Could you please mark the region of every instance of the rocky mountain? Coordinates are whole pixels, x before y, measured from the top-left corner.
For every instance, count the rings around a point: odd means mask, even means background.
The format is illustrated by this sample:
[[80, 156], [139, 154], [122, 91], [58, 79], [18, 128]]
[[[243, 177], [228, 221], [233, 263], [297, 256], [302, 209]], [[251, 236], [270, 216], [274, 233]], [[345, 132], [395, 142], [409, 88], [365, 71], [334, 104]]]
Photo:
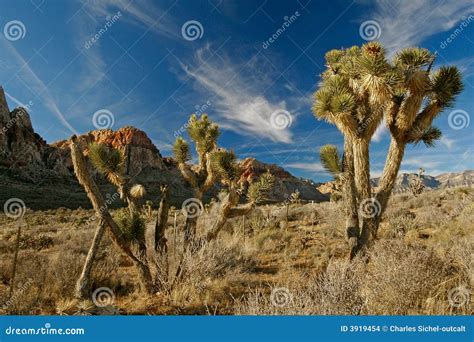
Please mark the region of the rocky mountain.
[[[474, 170], [467, 170], [460, 173], [447, 173], [436, 176], [424, 175], [421, 176], [421, 180], [425, 186], [425, 189], [429, 190], [459, 187], [474, 187]], [[410, 192], [409, 188], [410, 180], [419, 176], [414, 173], [403, 173], [398, 175], [393, 192], [396, 193], [401, 193]], [[376, 187], [380, 178], [374, 178], [372, 181], [372, 185]]]
[[[17, 108], [10, 112], [3, 90], [0, 86], [0, 206], [11, 197], [22, 198], [31, 209], [47, 209], [62, 206], [74, 208], [80, 206], [89, 208], [89, 203], [84, 192], [75, 179], [69, 148], [70, 139], [49, 144], [34, 131], [28, 112], [23, 108]], [[87, 146], [93, 142], [102, 143], [123, 151], [127, 157], [125, 168], [126, 173], [136, 182], [144, 185], [147, 191], [147, 198], [154, 201], [159, 198], [159, 189], [162, 184], [169, 184], [172, 204], [179, 205], [193, 194], [192, 190], [182, 177], [173, 158], [163, 158], [159, 151], [144, 132], [133, 127], [124, 127], [114, 131], [110, 129], [96, 130], [77, 137], [87, 156]], [[301, 199], [319, 201], [327, 200], [327, 196], [321, 194], [312, 182], [299, 179], [276, 165], [265, 164], [254, 159], [248, 158], [241, 161], [243, 172], [241, 180], [242, 185], [249, 185], [262, 173], [269, 169], [276, 177], [275, 188], [269, 199], [273, 201], [285, 201], [293, 191], [300, 190]], [[104, 193], [113, 194], [114, 188], [103, 179], [100, 175], [96, 174], [97, 181]], [[216, 187], [207, 194], [207, 200], [220, 190]]]

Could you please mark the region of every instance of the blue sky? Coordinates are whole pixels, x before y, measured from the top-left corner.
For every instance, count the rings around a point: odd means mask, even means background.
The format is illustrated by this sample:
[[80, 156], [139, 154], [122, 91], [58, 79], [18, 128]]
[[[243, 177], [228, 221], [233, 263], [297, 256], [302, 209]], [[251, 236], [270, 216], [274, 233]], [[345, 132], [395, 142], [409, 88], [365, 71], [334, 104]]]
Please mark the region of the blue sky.
[[[191, 113], [204, 111], [223, 128], [219, 145], [234, 149], [240, 159], [249, 156], [282, 166], [298, 176], [324, 181], [329, 179], [319, 163], [318, 149], [326, 143], [342, 146], [342, 137], [334, 127], [315, 119], [311, 111], [312, 97], [324, 67], [324, 53], [330, 49], [359, 45], [376, 36], [383, 42], [390, 54], [403, 47], [420, 46], [439, 52], [435, 68], [443, 64], [456, 64], [463, 70], [465, 89], [453, 107], [437, 119], [436, 125], [442, 128], [444, 136], [435, 149], [427, 149], [423, 144], [408, 148], [401, 171], [415, 171], [422, 165], [430, 175], [474, 168], [473, 147], [474, 79], [474, 17], [474, 3], [465, 0], [357, 1], [342, 0], [250, 1], [192, 0], [170, 1], [123, 0], [85, 1], [3, 0], [0, 21], [0, 83], [7, 93], [10, 106], [28, 105], [35, 130], [49, 142], [67, 138], [74, 133], [84, 133], [102, 125], [115, 129], [129, 124], [145, 131], [164, 155], [171, 155], [171, 146]], [[388, 134], [381, 128], [371, 146], [371, 165], [373, 177], [382, 170], [389, 141]], [[93, 121], [95, 115], [106, 119]]]

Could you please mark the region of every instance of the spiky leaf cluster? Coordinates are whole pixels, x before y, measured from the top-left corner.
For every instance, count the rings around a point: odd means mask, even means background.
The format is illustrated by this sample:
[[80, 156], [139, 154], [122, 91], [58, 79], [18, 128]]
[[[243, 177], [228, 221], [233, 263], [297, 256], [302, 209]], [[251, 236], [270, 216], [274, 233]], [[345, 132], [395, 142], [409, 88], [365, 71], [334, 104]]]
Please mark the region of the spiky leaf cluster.
[[[329, 51], [326, 55], [326, 70], [322, 75], [320, 86], [316, 93], [313, 111], [317, 117], [335, 124], [344, 135], [360, 137], [371, 137], [382, 118], [383, 114], [387, 113], [387, 122], [392, 133], [399, 135], [406, 133], [411, 137], [415, 134], [409, 130], [413, 127], [421, 131], [427, 129], [436, 115], [451, 104], [463, 88], [461, 75], [457, 67], [442, 67], [435, 72], [431, 71], [436, 55], [423, 48], [409, 48], [399, 51], [391, 62], [387, 61], [382, 45], [377, 42], [370, 42], [360, 47]], [[430, 145], [439, 134], [436, 130], [432, 130], [421, 140]], [[417, 121], [417, 115], [426, 111], [426, 115]]]
[[233, 151], [227, 151], [224, 149], [218, 149], [210, 154], [211, 164], [212, 169], [216, 176], [226, 183], [230, 183], [239, 179], [241, 172], [241, 170], [237, 162], [236, 157]]
[[409, 140], [409, 142], [414, 142], [412, 143], [419, 144], [417, 143], [422, 142], [428, 147], [434, 147], [436, 141], [442, 138], [442, 133], [441, 131], [438, 127], [432, 126], [422, 132], [417, 136], [416, 136]]
[[247, 197], [250, 202], [258, 204], [266, 200], [269, 193], [273, 187], [275, 182], [275, 177], [268, 171], [260, 176], [258, 180], [252, 183], [248, 188]]
[[114, 216], [114, 220], [126, 239], [129, 241], [144, 241], [145, 237], [145, 232], [146, 226], [144, 220], [138, 212], [133, 212], [132, 215], [128, 209], [123, 208], [118, 210]]
[[437, 101], [441, 107], [447, 107], [453, 104], [454, 99], [463, 89], [462, 77], [459, 69], [453, 66], [446, 67], [442, 67], [433, 74], [432, 81], [432, 92], [431, 97], [432, 101]]
[[122, 173], [123, 175], [123, 165], [124, 157], [122, 152], [114, 148], [110, 148], [102, 144], [97, 143], [93, 143], [89, 145], [89, 151], [88, 156], [94, 167], [108, 179], [112, 184], [116, 185], [120, 185], [123, 180]]
[[216, 147], [216, 143], [218, 138], [220, 134], [219, 129], [217, 125], [211, 122], [206, 114], [203, 114], [199, 119], [194, 113], [190, 119], [188, 125], [188, 133], [191, 138], [195, 143], [198, 154], [204, 154], [211, 151]]
[[175, 142], [174, 147], [173, 145], [173, 150], [175, 158], [178, 163], [185, 163], [190, 160], [191, 160], [191, 154], [190, 149], [188, 144], [182, 137], [178, 137]]
[[342, 162], [338, 152], [337, 147], [333, 145], [327, 144], [320, 148], [320, 159], [321, 163], [325, 170], [331, 174], [335, 177], [342, 172]]

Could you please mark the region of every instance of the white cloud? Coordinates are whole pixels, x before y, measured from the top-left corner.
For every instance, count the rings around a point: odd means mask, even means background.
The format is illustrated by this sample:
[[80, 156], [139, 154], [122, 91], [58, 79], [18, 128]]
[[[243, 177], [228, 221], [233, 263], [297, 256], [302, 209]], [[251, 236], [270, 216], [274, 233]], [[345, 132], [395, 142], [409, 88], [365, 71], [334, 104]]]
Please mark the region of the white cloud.
[[455, 140], [454, 139], [450, 139], [444, 136], [442, 136], [442, 139], [441, 137], [440, 142], [444, 145], [449, 149], [451, 149], [453, 146], [455, 142]]
[[267, 98], [264, 93], [268, 86], [272, 85], [271, 80], [265, 79], [262, 69], [255, 66], [259, 61], [255, 58], [242, 65], [237, 65], [227, 57], [211, 58], [205, 59], [203, 55], [210, 52], [209, 47], [198, 51], [195, 56], [196, 63], [199, 67], [192, 67], [181, 65], [184, 71], [196, 81], [200, 89], [204, 89], [209, 92], [217, 117], [217, 121], [222, 127], [236, 132], [270, 139], [275, 142], [292, 143], [291, 126], [277, 129], [271, 125], [271, 114], [282, 110], [290, 112], [293, 126], [295, 122], [295, 115], [288, 109], [285, 101], [273, 101]]
[[375, 132], [373, 136], [373, 140], [376, 142], [380, 142], [385, 134], [385, 133], [389, 132], [388, 131], [384, 123], [380, 124], [382, 125], [379, 125]]
[[285, 164], [285, 167], [290, 168], [299, 169], [316, 173], [327, 173], [323, 166], [319, 163], [310, 162], [308, 163], [301, 162], [297, 162], [295, 163], [291, 163]]
[[418, 45], [427, 38], [438, 33], [448, 31], [461, 22], [463, 17], [466, 17], [474, 11], [474, 2], [470, 0], [443, 1], [423, 0], [416, 0], [404, 1], [398, 4], [391, 0], [377, 0], [375, 6], [375, 12], [371, 17], [363, 18], [363, 20], [376, 20], [381, 26], [381, 34], [380, 39], [390, 53], [403, 48], [410, 47]]

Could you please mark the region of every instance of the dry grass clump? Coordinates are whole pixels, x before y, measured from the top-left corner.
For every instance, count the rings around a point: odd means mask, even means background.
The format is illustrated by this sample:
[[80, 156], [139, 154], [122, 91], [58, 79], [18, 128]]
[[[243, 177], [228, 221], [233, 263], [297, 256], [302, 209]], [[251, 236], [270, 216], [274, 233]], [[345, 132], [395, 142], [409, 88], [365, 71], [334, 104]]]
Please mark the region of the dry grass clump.
[[303, 273], [293, 276], [290, 282], [258, 288], [252, 291], [249, 296], [242, 301], [236, 303], [236, 313], [251, 315], [355, 315], [359, 314], [363, 304], [363, 298], [360, 292], [362, 277], [363, 261], [359, 259], [353, 262], [345, 260], [331, 260], [323, 274], [310, 276]]
[[429, 298], [434, 287], [446, 280], [452, 273], [447, 262], [439, 257], [431, 250], [415, 245], [409, 245], [397, 240], [380, 241], [370, 250], [368, 255], [370, 260], [368, 264], [362, 291], [366, 301], [363, 313], [373, 315], [403, 315], [420, 313], [424, 302]]

